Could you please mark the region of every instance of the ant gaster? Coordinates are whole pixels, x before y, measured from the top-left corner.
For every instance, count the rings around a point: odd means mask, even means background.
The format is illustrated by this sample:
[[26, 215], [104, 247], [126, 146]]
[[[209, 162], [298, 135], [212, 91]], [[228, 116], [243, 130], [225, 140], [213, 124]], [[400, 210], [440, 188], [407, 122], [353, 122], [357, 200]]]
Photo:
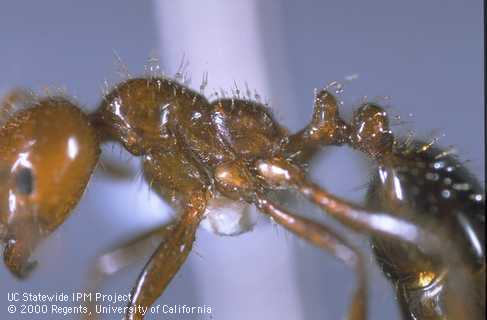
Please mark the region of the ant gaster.
[[[204, 217], [210, 200], [221, 197], [256, 205], [259, 210], [296, 235], [335, 256], [357, 272], [357, 284], [348, 315], [349, 320], [367, 319], [367, 284], [363, 258], [358, 249], [328, 227], [290, 212], [270, 199], [269, 192], [278, 189], [292, 189], [303, 195], [349, 228], [370, 236], [375, 255], [385, 274], [394, 285], [404, 319], [482, 319], [485, 315], [485, 286], [484, 193], [476, 180], [449, 154], [418, 141], [402, 142], [394, 137], [390, 129], [386, 112], [377, 105], [366, 103], [356, 110], [350, 124], [341, 119], [335, 97], [326, 90], [316, 92], [313, 118], [309, 125], [293, 135], [277, 123], [266, 107], [258, 102], [238, 98], [209, 101], [202, 95], [170, 79], [150, 77], [130, 79], [120, 84], [107, 94], [96, 112], [86, 117], [72, 102], [62, 98], [48, 97], [29, 103], [15, 96], [5, 100], [4, 108], [16, 103], [29, 105], [7, 119], [0, 131], [0, 152], [2, 183], [0, 195], [0, 233], [5, 244], [4, 261], [15, 276], [24, 277], [32, 267], [29, 257], [39, 240], [61, 224], [79, 200], [98, 159], [100, 141], [116, 140], [132, 155], [142, 157], [144, 176], [158, 193], [181, 211], [178, 220], [162, 229], [165, 238], [146, 264], [132, 291], [126, 319], [143, 319], [136, 306], [149, 307], [161, 295], [190, 253], [198, 226]], [[377, 170], [368, 192], [366, 208], [334, 196], [308, 180], [304, 168], [320, 148], [328, 145], [346, 145], [363, 152], [377, 163]]]

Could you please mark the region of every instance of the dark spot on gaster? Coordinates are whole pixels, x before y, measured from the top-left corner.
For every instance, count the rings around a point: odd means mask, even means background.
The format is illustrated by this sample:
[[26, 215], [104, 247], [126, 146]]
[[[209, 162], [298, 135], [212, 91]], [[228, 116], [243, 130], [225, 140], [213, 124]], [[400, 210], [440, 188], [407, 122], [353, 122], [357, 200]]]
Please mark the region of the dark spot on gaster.
[[427, 175], [425, 176], [427, 180], [436, 181], [439, 179], [439, 175], [436, 173], [429, 172], [425, 174]]
[[417, 187], [416, 186], [412, 187], [412, 191], [411, 189], [413, 195], [419, 195], [420, 193], [420, 189]]
[[16, 181], [15, 182], [17, 191], [25, 195], [29, 195], [33, 192], [34, 188], [34, 178], [32, 172], [32, 170], [28, 168], [22, 168], [17, 172], [15, 177]]

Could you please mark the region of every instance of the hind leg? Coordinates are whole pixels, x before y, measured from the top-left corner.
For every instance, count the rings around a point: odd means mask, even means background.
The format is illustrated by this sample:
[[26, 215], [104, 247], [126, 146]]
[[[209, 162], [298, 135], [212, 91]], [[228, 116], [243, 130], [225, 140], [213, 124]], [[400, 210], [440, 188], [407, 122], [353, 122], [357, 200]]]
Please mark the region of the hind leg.
[[[299, 168], [282, 159], [275, 158], [267, 160], [259, 160], [256, 165], [259, 176], [274, 186], [285, 186], [296, 190], [346, 226], [364, 234], [377, 237], [388, 242], [394, 241], [411, 245], [421, 251], [421, 257], [433, 257], [440, 259], [442, 263], [454, 276], [450, 279], [449, 284], [454, 284], [455, 289], [448, 289], [449, 296], [448, 301], [449, 306], [448, 311], [449, 318], [457, 319], [459, 315], [469, 315], [463, 318], [474, 319], [478, 317], [471, 316], [476, 311], [470, 311], [467, 305], [472, 303], [468, 300], [462, 299], [471, 288], [473, 282], [465, 281], [472, 269], [472, 264], [468, 261], [464, 260], [461, 255], [464, 251], [461, 244], [445, 227], [423, 217], [415, 222], [393, 214], [389, 212], [381, 212], [362, 207], [349, 201], [340, 198], [304, 178], [304, 174]], [[431, 270], [427, 269], [436, 278], [440, 278], [440, 271], [433, 267]], [[423, 263], [420, 257], [415, 263], [417, 265]], [[418, 281], [421, 282], [421, 274], [417, 273]], [[436, 312], [434, 308], [428, 306], [429, 310]]]

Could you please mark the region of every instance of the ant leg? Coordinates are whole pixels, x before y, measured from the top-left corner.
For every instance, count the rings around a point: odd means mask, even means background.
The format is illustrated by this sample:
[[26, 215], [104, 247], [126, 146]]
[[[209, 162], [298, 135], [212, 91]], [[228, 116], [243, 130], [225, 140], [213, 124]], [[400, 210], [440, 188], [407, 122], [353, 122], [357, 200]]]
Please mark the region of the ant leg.
[[243, 199], [249, 203], [253, 203], [258, 207], [260, 211], [268, 215], [287, 229], [314, 245], [330, 253], [356, 270], [358, 277], [358, 286], [354, 295], [350, 312], [348, 318], [350, 320], [366, 320], [366, 296], [367, 288], [365, 271], [363, 259], [359, 251], [353, 248], [346, 240], [335, 234], [325, 226], [308, 219], [290, 213], [274, 204], [262, 194], [261, 187], [252, 174], [243, 163], [236, 161], [223, 164], [215, 169], [215, 185], [219, 192], [232, 199]]
[[304, 180], [297, 186], [298, 191], [328, 213], [346, 225], [356, 230], [367, 231], [375, 235], [387, 236], [401, 239], [401, 240], [418, 244], [417, 242], [423, 242], [422, 236], [428, 238], [416, 225], [387, 213], [381, 213], [370, 211], [333, 195], [324, 189], [308, 181]]
[[263, 196], [257, 195], [256, 203], [260, 211], [268, 215], [275, 221], [299, 237], [328, 252], [337, 258], [341, 260], [347, 265], [355, 269], [358, 277], [358, 285], [353, 297], [351, 307], [347, 319], [350, 320], [363, 320], [367, 319], [367, 287], [364, 260], [360, 252], [351, 245], [343, 238], [333, 232], [325, 226], [308, 219], [292, 214], [272, 203]]
[[127, 241], [125, 241], [123, 245], [108, 252], [98, 257], [96, 263], [95, 268], [100, 275], [111, 275], [116, 273], [133, 263], [140, 260], [144, 255], [144, 252], [153, 247], [154, 240], [159, 242], [159, 243], [167, 239], [172, 227], [172, 223], [164, 226], [156, 228]]
[[442, 249], [445, 244], [443, 236], [441, 240], [431, 232], [424, 225], [418, 226], [406, 220], [388, 213], [373, 212], [335, 196], [318, 186], [305, 179], [304, 174], [301, 169], [285, 160], [277, 158], [266, 160], [259, 160], [256, 164], [256, 169], [260, 177], [271, 185], [291, 187], [295, 189], [345, 225], [361, 232], [365, 232], [374, 235], [392, 238], [416, 245], [426, 252], [435, 253]]
[[150, 154], [146, 155], [144, 161], [144, 175], [153, 189], [164, 198], [171, 200], [179, 197], [182, 213], [179, 218], [173, 225], [167, 235], [167, 240], [161, 243], [149, 260], [139, 277], [135, 286], [132, 290], [127, 313], [125, 317], [128, 320], [144, 319], [144, 314], [142, 312], [151, 306], [162, 293], [185, 261], [191, 251], [197, 229], [204, 214], [210, 196], [208, 179], [203, 169], [189, 156], [185, 152], [183, 148], [176, 144], [170, 150], [152, 150]]
[[[132, 264], [137, 262], [145, 258], [146, 254], [150, 250], [155, 250], [156, 247], [155, 242], [160, 243], [166, 240], [173, 224], [169, 224], [155, 228], [124, 242], [122, 245], [112, 249], [108, 252], [97, 257], [95, 263], [90, 271], [89, 280], [89, 284], [87, 292], [93, 292], [100, 288], [103, 281], [107, 277], [115, 274]], [[96, 319], [97, 314], [95, 308], [94, 299], [86, 301], [86, 306], [88, 311], [85, 315], [85, 319]]]
[[304, 128], [300, 131], [290, 136], [288, 141], [284, 148], [283, 153], [286, 159], [297, 165], [301, 165], [308, 162], [319, 150], [321, 146], [328, 145], [339, 145], [345, 143], [347, 138], [348, 127], [343, 120], [339, 117], [338, 108], [338, 104], [334, 96], [324, 89], [315, 94], [313, 115], [311, 122]]
[[411, 244], [428, 256], [440, 258], [453, 276], [447, 285], [454, 284], [455, 288], [448, 290], [449, 296], [446, 301], [452, 306], [448, 310], [449, 319], [457, 319], [459, 315], [469, 315], [461, 318], [470, 319], [479, 318], [472, 316], [475, 312], [468, 309], [464, 297], [469, 296], [468, 292], [479, 292], [470, 285], [475, 282], [466, 281], [471, 270], [461, 257], [462, 248], [445, 229], [424, 219], [418, 220], [420, 224], [415, 224], [393, 214], [371, 211], [332, 195], [318, 186], [306, 180], [302, 171], [297, 167], [282, 159], [275, 158], [268, 160], [259, 160], [256, 164], [256, 168], [259, 177], [272, 187], [291, 187], [297, 190], [332, 216], [347, 226], [364, 233], [381, 238], [385, 238], [397, 240]]
[[[427, 256], [440, 258], [451, 275], [448, 279], [446, 285], [452, 288], [447, 290], [448, 294], [446, 300], [449, 305], [446, 309], [449, 319], [477, 319], [478, 312], [485, 312], [485, 305], [481, 311], [470, 308], [471, 300], [465, 300], [465, 297], [474, 297], [480, 293], [482, 289], [477, 289], [476, 284], [481, 282], [475, 280], [465, 281], [470, 278], [471, 264], [462, 259], [463, 248], [462, 244], [455, 241], [455, 237], [447, 231], [447, 227], [432, 223], [423, 217], [416, 224], [387, 212], [379, 212], [371, 211], [335, 196], [315, 184], [306, 180], [301, 170], [280, 159], [275, 159], [268, 161], [262, 161], [256, 165], [264, 176], [274, 183], [287, 184], [293, 187], [332, 216], [344, 224], [361, 232], [376, 236], [403, 241], [415, 246]], [[485, 287], [485, 277], [483, 283]]]
[[138, 279], [136, 284], [131, 293], [130, 301], [128, 306], [129, 310], [126, 316], [127, 320], [143, 319], [146, 311], [162, 293], [172, 279], [185, 261], [191, 250], [195, 237], [196, 231], [203, 216], [206, 206], [207, 198], [205, 193], [193, 193], [183, 205], [183, 212], [181, 218], [168, 233], [166, 241], [161, 243], [144, 268]]

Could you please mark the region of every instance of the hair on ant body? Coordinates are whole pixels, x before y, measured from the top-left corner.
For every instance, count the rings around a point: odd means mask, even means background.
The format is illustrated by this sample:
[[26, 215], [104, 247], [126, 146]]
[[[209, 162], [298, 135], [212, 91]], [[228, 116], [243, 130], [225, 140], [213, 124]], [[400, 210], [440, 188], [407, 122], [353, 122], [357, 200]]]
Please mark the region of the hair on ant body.
[[[27, 276], [34, 266], [29, 258], [39, 241], [63, 223], [80, 199], [99, 158], [100, 144], [106, 141], [117, 141], [131, 154], [142, 158], [144, 177], [156, 192], [181, 211], [177, 220], [155, 231], [164, 238], [143, 269], [132, 290], [126, 319], [144, 319], [137, 306], [150, 307], [162, 293], [191, 252], [197, 228], [212, 208], [232, 203], [253, 205], [286, 229], [339, 259], [357, 272], [357, 283], [347, 320], [367, 319], [367, 280], [364, 268], [365, 259], [357, 248], [329, 227], [289, 211], [270, 199], [269, 192], [280, 189], [294, 190], [306, 197], [326, 213], [354, 231], [370, 236], [375, 255], [385, 275], [394, 285], [404, 319], [482, 319], [485, 315], [485, 199], [482, 187], [457, 160], [443, 151], [418, 141], [402, 143], [391, 132], [387, 112], [377, 104], [365, 103], [356, 110], [350, 123], [340, 117], [337, 100], [326, 88], [315, 94], [313, 117], [306, 127], [293, 134], [279, 124], [263, 103], [238, 97], [209, 100], [202, 94], [166, 77], [150, 76], [145, 78], [131, 78], [117, 85], [107, 93], [96, 111], [88, 116], [73, 102], [62, 97], [30, 98], [21, 94], [6, 96], [1, 109], [7, 111], [15, 105], [24, 105], [23, 110], [8, 115], [0, 129], [0, 172], [2, 179], [0, 190], [0, 235], [5, 245], [4, 260], [11, 273], [20, 278]], [[367, 194], [367, 205], [363, 207], [333, 195], [307, 178], [304, 168], [320, 149], [329, 145], [348, 146], [362, 152], [376, 163], [376, 172]], [[238, 213], [230, 222], [237, 225], [213, 225], [215, 232], [223, 234], [237, 234], [250, 229], [251, 223]], [[473, 299], [460, 299], [466, 295]]]

